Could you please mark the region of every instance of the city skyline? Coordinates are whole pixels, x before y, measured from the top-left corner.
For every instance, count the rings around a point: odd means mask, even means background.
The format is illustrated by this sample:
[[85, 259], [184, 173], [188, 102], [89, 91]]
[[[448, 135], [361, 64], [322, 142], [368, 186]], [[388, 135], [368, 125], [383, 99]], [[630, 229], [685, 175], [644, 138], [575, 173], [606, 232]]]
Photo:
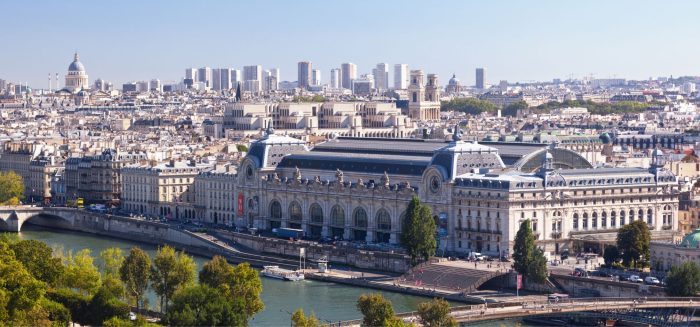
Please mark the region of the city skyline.
[[[614, 2], [572, 3], [542, 2], [535, 4], [508, 3], [486, 4], [454, 2], [439, 6], [414, 2], [373, 3], [369, 6], [336, 3], [306, 2], [301, 4], [273, 3], [278, 10], [265, 10], [270, 5], [214, 3], [205, 7], [194, 4], [157, 1], [135, 5], [127, 20], [112, 14], [130, 6], [121, 3], [106, 3], [98, 9], [85, 2], [75, 2], [68, 6], [60, 3], [42, 2], [30, 7], [10, 2], [0, 16], [8, 26], [18, 26], [15, 33], [7, 33], [5, 43], [15, 45], [0, 54], [0, 61], [5, 63], [0, 78], [41, 88], [47, 87], [47, 74], [63, 73], [73, 53], [77, 50], [92, 77], [111, 81], [116, 85], [131, 81], [158, 78], [164, 81], [180, 81], [186, 67], [241, 68], [248, 65], [279, 68], [282, 73], [281, 80], [296, 80], [296, 66], [299, 61], [310, 61], [321, 72], [323, 81], [330, 82], [330, 70], [348, 61], [357, 64], [357, 76], [370, 73], [377, 63], [406, 63], [410, 67], [438, 74], [444, 83], [454, 72], [466, 85], [474, 85], [474, 68], [488, 67], [490, 84], [505, 79], [512, 82], [547, 81], [555, 78], [582, 77], [591, 74], [598, 78], [622, 77], [632, 79], [645, 79], [659, 76], [700, 75], [695, 63], [700, 54], [700, 48], [691, 42], [696, 26], [691, 13], [700, 3], [678, 2], [672, 6], [662, 3]], [[382, 27], [378, 33], [353, 22], [370, 11], [388, 13], [378, 17]], [[273, 24], [263, 24], [259, 15], [231, 15], [232, 21], [222, 22], [214, 17], [213, 12], [261, 12]], [[79, 33], [75, 24], [66, 24], [66, 19], [76, 6], [82, 11]], [[256, 26], [255, 34], [241, 29], [221, 28], [221, 24], [233, 26]], [[316, 18], [308, 21], [296, 19], [304, 15]], [[192, 17], [207, 17], [208, 12], [212, 18], [192, 21]], [[661, 40], [663, 46], [643, 46]], [[345, 14], [341, 19], [335, 14], [339, 8]], [[22, 28], [28, 20], [32, 22], [31, 28]], [[58, 39], [50, 35], [70, 35]]]

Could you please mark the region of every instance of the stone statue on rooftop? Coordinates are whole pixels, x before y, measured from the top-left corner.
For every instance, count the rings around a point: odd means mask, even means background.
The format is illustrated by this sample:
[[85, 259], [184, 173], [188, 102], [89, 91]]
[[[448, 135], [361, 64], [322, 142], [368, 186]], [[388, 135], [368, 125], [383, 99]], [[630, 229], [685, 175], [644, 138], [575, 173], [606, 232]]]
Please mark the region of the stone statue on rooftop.
[[387, 172], [385, 171], [380, 180], [382, 185], [386, 188], [389, 188], [390, 186], [390, 182], [389, 177]]
[[300, 170], [298, 167], [295, 167], [294, 178], [295, 181], [300, 182], [302, 178]]
[[337, 182], [342, 183], [344, 182], [344, 177], [343, 172], [339, 169], [337, 169], [335, 174], [337, 181]]

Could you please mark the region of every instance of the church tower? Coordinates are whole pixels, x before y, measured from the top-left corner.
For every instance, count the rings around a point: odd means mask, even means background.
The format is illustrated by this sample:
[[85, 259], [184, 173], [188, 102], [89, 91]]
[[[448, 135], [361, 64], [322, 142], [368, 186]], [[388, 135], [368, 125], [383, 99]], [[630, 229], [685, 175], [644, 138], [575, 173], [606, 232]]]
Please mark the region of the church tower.
[[409, 103], [409, 117], [416, 121], [432, 121], [440, 119], [439, 84], [438, 86], [437, 75], [433, 74], [428, 74], [428, 85], [424, 85], [424, 74], [422, 70], [412, 70], [410, 74], [410, 83], [408, 87]]

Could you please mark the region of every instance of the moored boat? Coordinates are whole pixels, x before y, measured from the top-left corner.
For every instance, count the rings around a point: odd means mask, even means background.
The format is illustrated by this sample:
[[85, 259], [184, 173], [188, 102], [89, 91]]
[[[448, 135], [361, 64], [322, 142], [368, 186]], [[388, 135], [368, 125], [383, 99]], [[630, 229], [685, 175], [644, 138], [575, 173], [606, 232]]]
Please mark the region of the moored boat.
[[304, 276], [303, 272], [290, 270], [281, 268], [278, 266], [264, 266], [261, 272], [262, 275], [267, 277], [291, 281], [297, 281], [304, 280]]

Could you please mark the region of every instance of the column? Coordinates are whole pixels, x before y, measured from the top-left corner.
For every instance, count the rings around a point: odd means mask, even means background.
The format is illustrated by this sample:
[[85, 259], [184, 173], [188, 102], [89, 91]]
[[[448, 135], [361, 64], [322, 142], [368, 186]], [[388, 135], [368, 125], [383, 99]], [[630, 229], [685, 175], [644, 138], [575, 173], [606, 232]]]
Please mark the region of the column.
[[374, 238], [376, 230], [372, 227], [368, 227], [366, 231], [366, 240], [364, 240], [368, 243], [370, 243], [374, 242]]

